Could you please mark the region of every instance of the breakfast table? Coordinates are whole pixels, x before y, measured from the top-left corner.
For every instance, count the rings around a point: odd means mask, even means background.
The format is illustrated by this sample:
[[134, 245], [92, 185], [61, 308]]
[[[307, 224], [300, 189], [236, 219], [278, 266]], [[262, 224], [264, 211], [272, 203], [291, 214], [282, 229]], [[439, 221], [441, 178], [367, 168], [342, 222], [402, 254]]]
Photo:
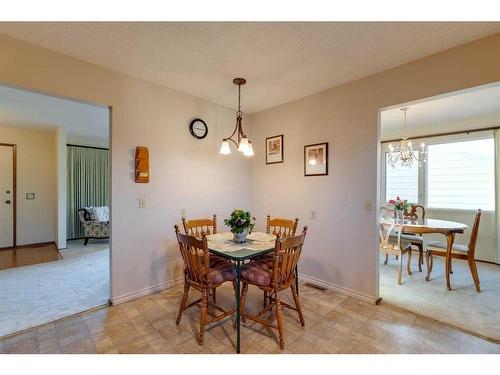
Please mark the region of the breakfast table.
[[240, 276], [241, 266], [244, 261], [253, 259], [264, 254], [272, 252], [275, 248], [276, 236], [271, 234], [259, 232], [253, 232], [247, 236], [247, 241], [243, 243], [237, 243], [233, 242], [233, 234], [229, 232], [207, 235], [208, 247], [210, 252], [226, 259], [233, 261], [235, 265], [237, 278], [236, 281], [236, 302], [237, 306], [236, 313], [236, 329], [237, 333], [236, 348], [236, 352], [240, 354]]
[[[465, 224], [451, 221], [435, 219], [415, 219], [405, 218], [401, 232], [415, 234], [441, 234], [445, 236], [447, 241], [447, 247], [445, 264], [447, 289], [451, 291], [450, 275], [451, 269], [451, 256], [455, 234], [461, 234], [469, 227]], [[428, 281], [430, 277], [429, 269], [426, 276], [426, 280]]]

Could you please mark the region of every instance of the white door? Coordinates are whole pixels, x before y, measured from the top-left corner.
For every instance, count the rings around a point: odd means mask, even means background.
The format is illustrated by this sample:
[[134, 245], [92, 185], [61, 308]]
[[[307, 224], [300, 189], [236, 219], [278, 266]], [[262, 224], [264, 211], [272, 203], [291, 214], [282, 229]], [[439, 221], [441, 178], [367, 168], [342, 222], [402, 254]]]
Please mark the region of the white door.
[[14, 211], [13, 210], [14, 206], [13, 181], [13, 147], [0, 145], [0, 248], [13, 246]]

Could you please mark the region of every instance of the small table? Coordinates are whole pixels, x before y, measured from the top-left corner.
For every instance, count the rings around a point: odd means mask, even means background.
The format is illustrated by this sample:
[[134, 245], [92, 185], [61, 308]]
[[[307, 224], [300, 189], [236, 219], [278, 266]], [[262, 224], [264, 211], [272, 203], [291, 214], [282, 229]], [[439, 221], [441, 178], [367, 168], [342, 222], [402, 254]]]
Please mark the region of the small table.
[[253, 232], [247, 236], [247, 242], [239, 244], [232, 241], [234, 235], [230, 232], [224, 232], [207, 236], [209, 251], [212, 253], [235, 262], [237, 278], [236, 297], [237, 306], [236, 315], [236, 323], [237, 335], [236, 352], [240, 354], [240, 279], [241, 263], [267, 253], [273, 251], [275, 247], [276, 236], [270, 234], [259, 232]]
[[[405, 219], [403, 225], [402, 232], [406, 233], [421, 234], [429, 234], [436, 233], [445, 235], [447, 242], [447, 247], [445, 267], [446, 281], [447, 288], [451, 291], [450, 277], [451, 265], [451, 255], [455, 234], [459, 233], [460, 234], [469, 227], [466, 224], [450, 221], [434, 219], [414, 220], [416, 219]], [[429, 280], [430, 275], [429, 270], [425, 280]]]

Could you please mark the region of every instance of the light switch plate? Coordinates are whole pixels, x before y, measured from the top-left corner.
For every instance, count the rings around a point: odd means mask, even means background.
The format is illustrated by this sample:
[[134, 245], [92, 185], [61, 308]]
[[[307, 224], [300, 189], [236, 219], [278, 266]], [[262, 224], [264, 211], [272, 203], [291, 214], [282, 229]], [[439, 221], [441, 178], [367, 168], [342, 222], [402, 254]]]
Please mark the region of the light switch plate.
[[145, 198], [139, 198], [139, 208], [146, 208], [146, 202]]
[[316, 210], [312, 210], [310, 216], [310, 218], [314, 220], [315, 218], [316, 220], [317, 216]]
[[35, 198], [35, 193], [26, 193], [26, 200], [34, 200]]

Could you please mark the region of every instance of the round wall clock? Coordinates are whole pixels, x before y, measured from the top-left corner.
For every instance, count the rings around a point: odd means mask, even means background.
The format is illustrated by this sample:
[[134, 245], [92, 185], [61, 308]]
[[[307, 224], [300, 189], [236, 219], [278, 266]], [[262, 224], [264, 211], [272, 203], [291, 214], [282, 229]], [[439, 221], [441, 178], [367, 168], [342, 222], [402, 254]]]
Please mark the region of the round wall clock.
[[196, 118], [191, 121], [189, 126], [189, 130], [192, 136], [197, 139], [202, 139], [206, 137], [208, 133], [208, 129], [207, 125], [202, 119]]

